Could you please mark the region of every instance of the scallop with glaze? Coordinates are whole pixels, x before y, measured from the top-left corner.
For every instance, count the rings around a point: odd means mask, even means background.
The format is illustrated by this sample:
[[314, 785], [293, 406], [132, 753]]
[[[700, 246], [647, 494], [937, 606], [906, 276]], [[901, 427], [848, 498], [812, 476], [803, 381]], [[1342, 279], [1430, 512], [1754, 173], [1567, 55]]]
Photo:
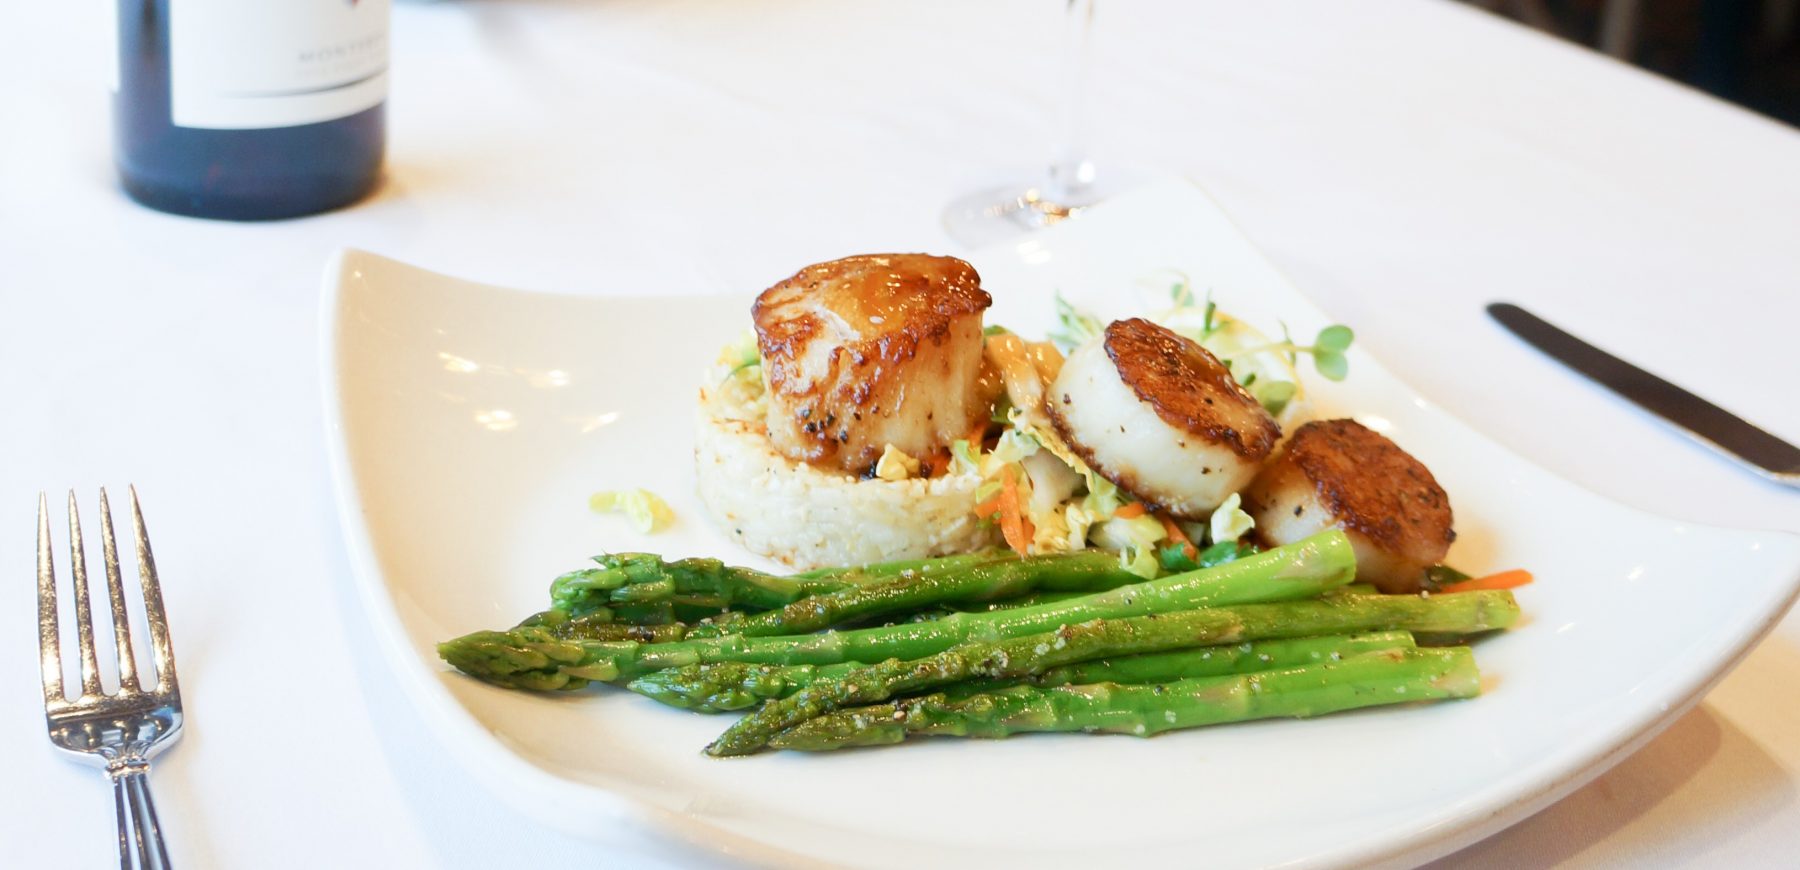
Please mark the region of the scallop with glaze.
[[1255, 519], [1257, 535], [1270, 546], [1291, 543], [1333, 526], [1344, 530], [1352, 541], [1357, 563], [1357, 578], [1390, 593], [1418, 592], [1423, 586], [1426, 569], [1442, 561], [1455, 536], [1449, 499], [1426, 466], [1384, 436], [1350, 419], [1315, 421], [1297, 428], [1280, 453], [1244, 491], [1244, 508]]
[[768, 437], [777, 450], [790, 458], [859, 474], [866, 473], [888, 445], [919, 458], [964, 436], [990, 412], [995, 392], [982, 374], [982, 312], [992, 303], [973, 267], [960, 259], [920, 254], [859, 255], [810, 266], [759, 295], [752, 311], [767, 392]]
[[1136, 318], [1108, 324], [1103, 336], [1075, 350], [1064, 363], [1049, 392], [1048, 411], [1058, 431], [1091, 468], [1149, 504], [1182, 519], [1201, 520], [1252, 479], [1277, 442], [1281, 431], [1273, 418], [1232, 376], [1224, 364], [1195, 342], [1155, 323]]

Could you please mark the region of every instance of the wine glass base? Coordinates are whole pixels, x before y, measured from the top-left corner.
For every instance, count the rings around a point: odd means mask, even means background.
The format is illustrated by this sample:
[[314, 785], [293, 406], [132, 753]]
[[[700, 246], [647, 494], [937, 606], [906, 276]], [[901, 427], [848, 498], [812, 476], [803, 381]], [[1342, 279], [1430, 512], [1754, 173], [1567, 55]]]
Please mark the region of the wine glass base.
[[952, 239], [965, 246], [978, 247], [1012, 240], [1079, 215], [1094, 200], [1084, 197], [1077, 203], [1056, 202], [1046, 198], [1040, 188], [1023, 184], [983, 190], [957, 198], [943, 212], [943, 226]]

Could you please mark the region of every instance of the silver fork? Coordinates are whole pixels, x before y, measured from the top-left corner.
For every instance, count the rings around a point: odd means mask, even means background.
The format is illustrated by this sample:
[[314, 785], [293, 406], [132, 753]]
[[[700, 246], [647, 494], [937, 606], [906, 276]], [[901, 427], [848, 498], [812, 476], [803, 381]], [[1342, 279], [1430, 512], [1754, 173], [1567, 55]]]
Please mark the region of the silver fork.
[[104, 769], [113, 786], [121, 868], [169, 868], [170, 864], [147, 781], [150, 759], [173, 742], [182, 728], [182, 709], [162, 596], [135, 487], [130, 494], [140, 584], [155, 663], [153, 685], [145, 686], [135, 664], [110, 508], [103, 488], [99, 497], [102, 542], [120, 685], [116, 694], [105, 694], [100, 679], [88, 590], [85, 555], [75, 495], [71, 490], [68, 500], [70, 554], [80, 659], [81, 692], [73, 701], [65, 696], [59, 638], [56, 580], [52, 564], [50, 526], [46, 497], [40, 492], [38, 518], [38, 615], [42, 678], [49, 737], [56, 747]]

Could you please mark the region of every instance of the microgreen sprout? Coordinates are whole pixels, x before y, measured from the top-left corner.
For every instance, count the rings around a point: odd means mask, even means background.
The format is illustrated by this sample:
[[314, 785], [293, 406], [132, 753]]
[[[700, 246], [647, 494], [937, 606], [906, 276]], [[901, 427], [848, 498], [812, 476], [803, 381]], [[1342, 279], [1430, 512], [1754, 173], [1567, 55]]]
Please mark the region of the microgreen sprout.
[[1279, 415], [1298, 392], [1297, 386], [1292, 382], [1276, 380], [1264, 380], [1251, 384], [1244, 384], [1252, 396], [1272, 415]]
[[1217, 307], [1213, 299], [1209, 288], [1204, 304], [1200, 341], [1204, 342], [1217, 332], [1220, 326], [1216, 321]]
[[1170, 290], [1171, 300], [1174, 307], [1181, 308], [1194, 307], [1195, 300], [1191, 286], [1186, 277], [1182, 276], [1172, 283]]
[[1217, 321], [1217, 307], [1212, 298], [1212, 292], [1209, 287], [1203, 301], [1196, 300], [1192, 287], [1185, 275], [1181, 277], [1171, 284], [1170, 291], [1171, 302], [1175, 309], [1191, 309], [1197, 307], [1202, 307], [1202, 322], [1197, 335], [1191, 336], [1203, 344], [1224, 326]]
[[1293, 364], [1301, 353], [1310, 355], [1319, 374], [1329, 380], [1340, 381], [1346, 377], [1348, 370], [1346, 352], [1354, 340], [1354, 333], [1349, 327], [1339, 324], [1330, 325], [1320, 331], [1311, 345], [1296, 344], [1283, 323], [1283, 341], [1243, 349], [1222, 357], [1228, 360], [1265, 352], [1281, 353]]
[[753, 335], [747, 332], [740, 340], [725, 347], [721, 352], [719, 363], [730, 365], [720, 381], [721, 386], [742, 372], [761, 366], [761, 359], [757, 343]]
[[721, 380], [721, 382], [727, 381], [739, 373], [748, 369], [760, 366], [760, 359], [751, 359], [739, 362], [729, 369]]

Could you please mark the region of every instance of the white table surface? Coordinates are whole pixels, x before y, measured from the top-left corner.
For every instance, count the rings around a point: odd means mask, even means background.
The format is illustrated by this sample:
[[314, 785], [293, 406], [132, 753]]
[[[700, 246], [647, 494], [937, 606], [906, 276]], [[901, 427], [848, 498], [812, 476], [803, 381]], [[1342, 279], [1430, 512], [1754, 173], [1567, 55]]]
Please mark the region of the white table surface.
[[[109, 793], [100, 777], [53, 754], [44, 738], [31, 632], [34, 494], [135, 482], [144, 494], [171, 610], [191, 728], [153, 778], [176, 858], [185, 867], [590, 865], [623, 858], [654, 867], [712, 862], [705, 850], [654, 839], [622, 856], [538, 828], [484, 794], [401, 699], [355, 600], [324, 465], [316, 355], [318, 274], [332, 249], [352, 244], [474, 280], [578, 293], [696, 293], [757, 290], [808, 262], [875, 249], [954, 251], [936, 216], [952, 196], [1033, 166], [1046, 149], [1057, 76], [1037, 47], [1056, 45], [1059, 3], [742, 3], [725, 0], [496, 0], [397, 7], [388, 181], [377, 198], [341, 214], [259, 226], [171, 218], [130, 204], [112, 186], [98, 3], [13, 3], [0, 25], [0, 337], [0, 579], [0, 746], [0, 865], [105, 867], [113, 858]], [[1438, 0], [1170, 3], [1101, 3], [1091, 133], [1100, 160], [1184, 174], [1202, 182], [1305, 291], [1439, 404], [1552, 470], [1626, 503], [1690, 521], [1800, 531], [1800, 496], [1737, 471], [1526, 349], [1485, 321], [1482, 302], [1509, 298], [1703, 393], [1790, 440], [1800, 441], [1794, 336], [1800, 308], [1800, 133], [1595, 56]], [[1446, 860], [1455, 866], [1772, 866], [1800, 851], [1800, 621], [1792, 616], [1704, 702], [1633, 758], [1546, 812]], [[1695, 594], [1730, 594], [1731, 577], [1695, 577]]]

